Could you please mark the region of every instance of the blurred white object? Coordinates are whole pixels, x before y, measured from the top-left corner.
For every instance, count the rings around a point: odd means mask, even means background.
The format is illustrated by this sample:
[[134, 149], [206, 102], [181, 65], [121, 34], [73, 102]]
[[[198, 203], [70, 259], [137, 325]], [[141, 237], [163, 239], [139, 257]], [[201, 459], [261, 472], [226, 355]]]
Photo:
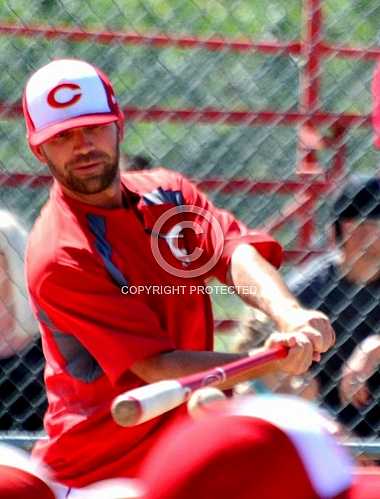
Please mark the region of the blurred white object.
[[[69, 499], [136, 499], [144, 497], [144, 490], [140, 482], [136, 479], [127, 479], [120, 478], [118, 479], [111, 479], [98, 482], [95, 484], [79, 489], [70, 489], [69, 495], [63, 496]], [[59, 494], [56, 499], [60, 499]]]
[[205, 414], [207, 414], [210, 404], [216, 401], [225, 400], [226, 396], [222, 391], [215, 387], [210, 386], [198, 389], [192, 394], [187, 403], [187, 407], [189, 415], [194, 419], [201, 417]]
[[0, 210], [0, 358], [10, 357], [24, 349], [39, 334], [37, 325], [29, 305], [24, 276], [24, 258], [27, 236], [27, 232], [20, 225], [12, 214], [5, 210]]

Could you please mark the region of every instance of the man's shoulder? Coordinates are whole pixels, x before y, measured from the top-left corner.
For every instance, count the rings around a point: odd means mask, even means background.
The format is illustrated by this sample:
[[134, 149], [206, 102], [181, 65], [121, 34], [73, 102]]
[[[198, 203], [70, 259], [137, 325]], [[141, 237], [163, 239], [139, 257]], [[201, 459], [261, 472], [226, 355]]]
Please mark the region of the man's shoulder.
[[83, 229], [82, 214], [77, 212], [66, 205], [58, 203], [50, 197], [41, 209], [39, 214], [34, 223], [29, 235], [29, 245], [33, 243], [41, 245], [45, 240], [46, 246], [51, 247], [55, 245], [65, 245], [67, 244], [76, 246], [78, 243], [83, 244], [86, 240], [86, 235]]
[[184, 177], [184, 175], [179, 172], [162, 167], [158, 167], [153, 169], [140, 171], [131, 171], [122, 173], [122, 182], [130, 189], [140, 195], [144, 195], [153, 192], [158, 189], [165, 191], [180, 191]]
[[38, 275], [44, 274], [49, 266], [61, 262], [70, 265], [81, 265], [87, 253], [90, 253], [90, 243], [88, 238], [81, 227], [77, 222], [73, 213], [68, 210], [64, 211], [49, 200], [42, 209], [32, 228], [28, 238], [26, 250], [26, 255], [27, 273], [29, 277], [32, 273]]
[[314, 259], [306, 264], [297, 268], [290, 272], [286, 278], [287, 285], [294, 294], [298, 295], [306, 290], [314, 287], [320, 289], [325, 286], [330, 284], [332, 280], [336, 279], [337, 277], [339, 258], [339, 252], [333, 251]]

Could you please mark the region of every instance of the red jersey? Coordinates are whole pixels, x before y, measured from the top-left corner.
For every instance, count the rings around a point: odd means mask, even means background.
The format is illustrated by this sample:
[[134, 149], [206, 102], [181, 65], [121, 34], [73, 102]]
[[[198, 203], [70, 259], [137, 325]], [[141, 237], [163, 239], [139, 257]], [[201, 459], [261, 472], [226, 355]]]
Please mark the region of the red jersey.
[[213, 206], [195, 186], [180, 174], [163, 169], [148, 171], [126, 173], [121, 180], [124, 200], [122, 208], [109, 209], [96, 207], [74, 200], [63, 193], [58, 184], [53, 186], [50, 196], [31, 232], [26, 255], [27, 279], [33, 310], [39, 322], [46, 360], [45, 379], [49, 404], [44, 423], [49, 440], [39, 442], [33, 452], [54, 470], [56, 479], [70, 486], [79, 487], [97, 480], [119, 476], [135, 476], [143, 457], [161, 433], [181, 411], [174, 411], [133, 428], [121, 428], [112, 421], [109, 407], [114, 396], [145, 383], [129, 369], [136, 362], [159, 353], [174, 350], [213, 350], [213, 319], [209, 294], [198, 291], [207, 278], [213, 276], [224, 282], [232, 253], [237, 245], [243, 242], [251, 244], [274, 265], [279, 266], [282, 255], [281, 246], [266, 234], [250, 231], [229, 213]]

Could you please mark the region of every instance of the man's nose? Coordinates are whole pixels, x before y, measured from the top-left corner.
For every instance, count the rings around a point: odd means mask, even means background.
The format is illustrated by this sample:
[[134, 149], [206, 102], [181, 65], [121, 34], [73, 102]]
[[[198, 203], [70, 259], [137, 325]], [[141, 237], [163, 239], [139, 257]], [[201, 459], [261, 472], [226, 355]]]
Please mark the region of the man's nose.
[[93, 142], [91, 134], [88, 129], [87, 130], [85, 127], [81, 128], [74, 129], [74, 147], [76, 152], [80, 152], [82, 153], [87, 152], [92, 149], [94, 145]]

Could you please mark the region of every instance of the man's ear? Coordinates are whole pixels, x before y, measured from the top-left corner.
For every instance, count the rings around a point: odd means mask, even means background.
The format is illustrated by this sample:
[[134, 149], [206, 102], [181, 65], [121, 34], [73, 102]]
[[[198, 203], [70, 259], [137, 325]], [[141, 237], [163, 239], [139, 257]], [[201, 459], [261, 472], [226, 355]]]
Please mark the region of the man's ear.
[[120, 142], [123, 140], [125, 132], [125, 124], [124, 119], [122, 119], [118, 121], [117, 120], [116, 124], [118, 131], [118, 137]]

